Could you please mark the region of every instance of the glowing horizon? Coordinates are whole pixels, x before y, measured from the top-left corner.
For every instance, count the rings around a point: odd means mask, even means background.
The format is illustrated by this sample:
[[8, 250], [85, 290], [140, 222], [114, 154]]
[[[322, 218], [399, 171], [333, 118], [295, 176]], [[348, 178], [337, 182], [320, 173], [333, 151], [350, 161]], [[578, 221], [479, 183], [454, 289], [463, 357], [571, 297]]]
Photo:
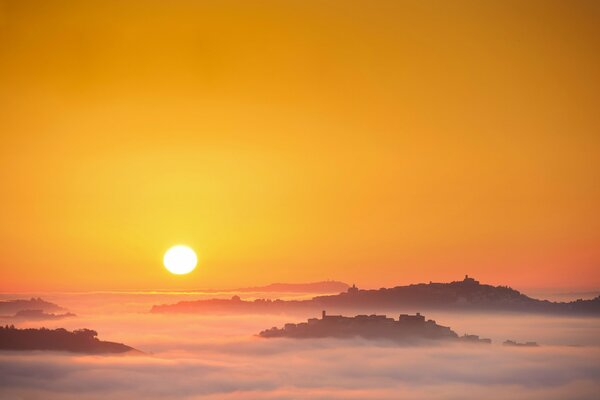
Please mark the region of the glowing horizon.
[[[170, 290], [243, 287], [274, 282], [307, 282], [333, 279], [375, 288], [419, 282], [456, 280], [468, 273], [486, 283], [523, 288], [588, 290], [600, 288], [600, 123], [599, 26], [597, 2], [515, 2], [456, 3], [384, 2], [377, 6], [355, 2], [305, 2], [217, 3], [75, 2], [39, 3], [0, 1], [0, 182], [2, 193], [0, 212], [0, 291], [82, 291], [163, 288]], [[163, 250], [181, 241], [200, 253], [203, 267], [184, 277], [171, 275], [162, 265]]]

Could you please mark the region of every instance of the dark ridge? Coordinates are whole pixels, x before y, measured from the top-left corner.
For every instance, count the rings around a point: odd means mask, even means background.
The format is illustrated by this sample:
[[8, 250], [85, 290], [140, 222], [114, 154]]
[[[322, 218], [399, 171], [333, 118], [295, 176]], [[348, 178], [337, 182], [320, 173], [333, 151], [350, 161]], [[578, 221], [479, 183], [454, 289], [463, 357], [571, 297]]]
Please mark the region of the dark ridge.
[[132, 351], [139, 352], [133, 348], [120, 343], [102, 341], [97, 338], [97, 332], [89, 329], [83, 329], [72, 331], [68, 331], [62, 328], [54, 329], [53, 330], [44, 328], [36, 329], [18, 329], [13, 326], [0, 327], [0, 350], [39, 350], [64, 351], [80, 353], [97, 354], [124, 353]]
[[494, 286], [480, 283], [475, 279], [465, 276], [464, 280], [447, 283], [425, 283], [374, 290], [362, 290], [353, 285], [344, 292], [334, 295], [318, 296], [308, 300], [294, 300], [290, 301], [261, 299], [250, 301], [241, 300], [239, 296], [234, 296], [230, 299], [215, 299], [179, 302], [174, 304], [156, 305], [152, 307], [151, 312], [156, 313], [278, 313], [299, 310], [337, 309], [378, 311], [385, 310], [394, 310], [405, 308], [435, 310], [468, 311], [497, 311], [543, 313], [586, 314], [600, 315], [600, 296], [590, 300], [579, 300], [571, 302], [553, 302], [546, 300], [533, 299], [507, 286]]
[[339, 315], [328, 315], [322, 310], [322, 319], [310, 318], [305, 322], [297, 324], [289, 323], [282, 328], [275, 327], [260, 332], [259, 336], [266, 338], [286, 337], [299, 339], [314, 338], [345, 338], [360, 337], [368, 339], [385, 339], [400, 342], [410, 342], [422, 340], [447, 340], [462, 341], [472, 343], [480, 343], [491, 344], [491, 339], [481, 339], [476, 335], [465, 335], [460, 337], [449, 327], [439, 325], [433, 320], [426, 320], [424, 315], [419, 313], [415, 315], [401, 314], [397, 320], [389, 318], [385, 315], [358, 315], [354, 317], [347, 317]]
[[30, 310], [40, 310], [47, 313], [58, 312], [63, 312], [67, 310], [53, 303], [44, 300], [38, 297], [39, 298], [32, 298], [28, 300], [23, 299], [11, 300], [0, 301], [0, 315], [13, 315], [21, 311]]
[[53, 313], [46, 313], [42, 310], [22, 310], [11, 316], [0, 316], [0, 318], [7, 319], [32, 320], [56, 320], [65, 318], [76, 317], [76, 315], [72, 313], [55, 314]]

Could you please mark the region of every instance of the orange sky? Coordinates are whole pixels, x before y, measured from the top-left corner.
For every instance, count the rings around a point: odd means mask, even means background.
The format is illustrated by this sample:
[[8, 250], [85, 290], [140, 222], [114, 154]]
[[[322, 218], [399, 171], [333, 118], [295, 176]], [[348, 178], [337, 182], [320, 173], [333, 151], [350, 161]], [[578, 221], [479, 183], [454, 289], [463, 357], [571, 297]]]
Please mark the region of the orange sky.
[[[600, 283], [600, 5], [597, 1], [258, 1], [0, 1], [0, 291], [128, 289], [182, 289], [232, 287], [282, 281], [337, 279], [373, 287], [420, 281], [456, 279], [468, 272], [485, 282], [518, 287], [598, 288]], [[198, 251], [199, 269], [187, 276], [171, 276], [162, 266], [162, 253], [175, 243], [186, 243]]]

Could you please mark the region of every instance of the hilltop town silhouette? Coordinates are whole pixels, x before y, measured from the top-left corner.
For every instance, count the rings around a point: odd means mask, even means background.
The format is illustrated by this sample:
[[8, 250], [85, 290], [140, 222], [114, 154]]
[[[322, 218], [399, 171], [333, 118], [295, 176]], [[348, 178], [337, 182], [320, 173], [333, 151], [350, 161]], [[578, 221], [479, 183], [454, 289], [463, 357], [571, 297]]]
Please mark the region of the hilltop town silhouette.
[[311, 318], [306, 322], [296, 324], [287, 322], [281, 329], [275, 327], [263, 331], [258, 334], [265, 338], [283, 337], [298, 338], [319, 338], [332, 337], [341, 338], [360, 337], [370, 339], [387, 339], [402, 342], [418, 339], [435, 340], [458, 340], [473, 343], [480, 343], [491, 344], [491, 339], [481, 339], [476, 335], [465, 335], [461, 337], [449, 327], [439, 325], [433, 320], [426, 320], [424, 315], [417, 313], [415, 315], [401, 314], [397, 320], [389, 318], [385, 315], [358, 315], [354, 317], [347, 317], [340, 315], [327, 315], [326, 311], [322, 311], [322, 319]]
[[554, 302], [531, 298], [507, 286], [495, 286], [483, 284], [466, 274], [463, 280], [446, 283], [424, 283], [371, 290], [358, 289], [354, 284], [344, 292], [334, 295], [317, 296], [309, 300], [282, 300], [258, 299], [251, 301], [244, 301], [237, 295], [227, 299], [214, 299], [190, 301], [183, 301], [173, 304], [154, 305], [150, 312], [157, 313], [274, 313], [302, 310], [334, 309], [339, 310], [368, 310], [377, 312], [383, 310], [393, 310], [401, 308], [415, 308], [423, 310], [479, 311], [498, 311], [550, 313], [600, 314], [600, 296], [590, 300], [579, 300], [571, 302]]

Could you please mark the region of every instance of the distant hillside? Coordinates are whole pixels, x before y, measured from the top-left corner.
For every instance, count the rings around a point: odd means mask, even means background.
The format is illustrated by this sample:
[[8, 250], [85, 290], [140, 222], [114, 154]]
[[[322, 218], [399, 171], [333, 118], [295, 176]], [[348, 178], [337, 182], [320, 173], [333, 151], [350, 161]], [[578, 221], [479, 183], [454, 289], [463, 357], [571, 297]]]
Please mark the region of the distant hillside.
[[553, 312], [576, 313], [600, 313], [600, 296], [590, 300], [579, 300], [572, 302], [553, 302], [531, 298], [507, 286], [495, 286], [482, 284], [467, 275], [464, 280], [447, 283], [425, 283], [374, 290], [352, 290], [337, 296], [319, 296], [311, 300], [322, 307], [349, 306], [392, 308], [399, 306], [407, 306], [428, 309], [472, 310], [493, 310], [525, 312]]
[[71, 332], [61, 328], [52, 330], [44, 328], [38, 329], [17, 329], [12, 326], [0, 327], [0, 350], [43, 350], [64, 351], [95, 354], [114, 353], [123, 353], [131, 351], [138, 351], [133, 348], [120, 343], [101, 341], [97, 338], [97, 332], [89, 329], [82, 329]]
[[46, 313], [41, 310], [22, 310], [11, 316], [0, 316], [0, 318], [14, 320], [54, 320], [66, 318], [76, 317], [76, 315], [72, 313], [55, 314], [53, 313]]
[[62, 312], [67, 310], [53, 303], [45, 301], [40, 298], [32, 298], [28, 300], [23, 299], [13, 300], [0, 301], [0, 315], [10, 315], [15, 314], [21, 311], [30, 310], [40, 310], [47, 313], [58, 312]]
[[328, 315], [323, 310], [321, 319], [309, 318], [306, 322], [285, 324], [283, 328], [274, 327], [260, 332], [259, 336], [266, 338], [279, 338], [284, 337], [297, 339], [314, 338], [326, 338], [330, 337], [343, 338], [361, 337], [367, 339], [385, 339], [403, 343], [409, 343], [422, 340], [454, 340], [468, 343], [491, 344], [491, 339], [483, 339], [476, 335], [464, 335], [460, 337], [449, 327], [439, 325], [433, 320], [426, 320], [424, 316], [419, 313], [415, 315], [403, 314], [396, 320], [385, 315], [358, 315], [354, 317], [347, 317], [340, 315]]
[[438, 309], [461, 311], [501, 311], [524, 312], [588, 314], [600, 314], [600, 296], [590, 300], [581, 300], [565, 303], [553, 302], [531, 298], [507, 286], [495, 286], [482, 284], [466, 276], [464, 280], [447, 283], [425, 283], [374, 290], [361, 290], [353, 286], [345, 292], [336, 295], [318, 296], [310, 300], [297, 300], [289, 301], [260, 299], [253, 301], [243, 301], [236, 295], [231, 300], [217, 299], [179, 302], [175, 304], [154, 306], [151, 311], [157, 313], [189, 313], [232, 312], [255, 313], [283, 312], [301, 309], [344, 309], [377, 311], [409, 308], [415, 310]]
[[275, 283], [264, 286], [249, 287], [232, 290], [231, 292], [274, 292], [307, 293], [338, 293], [346, 291], [349, 287], [349, 285], [343, 282], [335, 281], [320, 281], [322, 282], [302, 283]]

